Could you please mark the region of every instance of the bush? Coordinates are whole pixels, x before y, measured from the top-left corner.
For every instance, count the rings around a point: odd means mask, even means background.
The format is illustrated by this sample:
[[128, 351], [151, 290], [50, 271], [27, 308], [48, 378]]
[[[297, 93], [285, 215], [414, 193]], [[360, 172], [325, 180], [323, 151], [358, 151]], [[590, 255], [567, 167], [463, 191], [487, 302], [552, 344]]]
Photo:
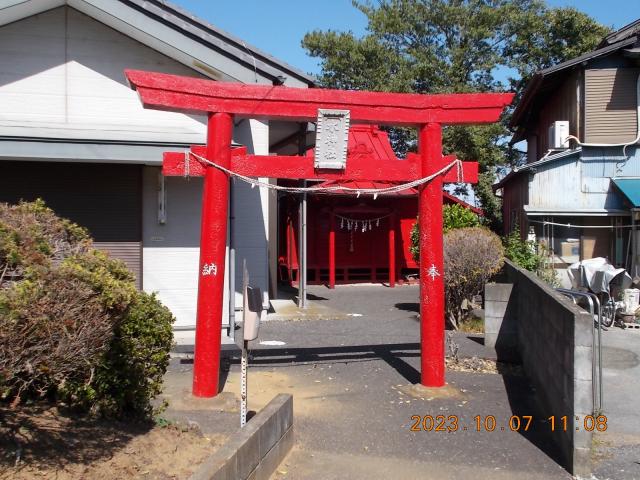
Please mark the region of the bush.
[[17, 404], [23, 395], [44, 396], [57, 386], [70, 382], [84, 382], [107, 349], [113, 334], [113, 320], [104, 309], [101, 300], [90, 287], [76, 278], [61, 275], [56, 272], [48, 272], [37, 279], [17, 282], [0, 293], [0, 388], [3, 396], [14, 400]]
[[[447, 232], [453, 229], [471, 227], [475, 227], [480, 225], [480, 220], [477, 214], [459, 204], [443, 205], [443, 232]], [[415, 261], [419, 263], [419, 216], [412, 228], [410, 235], [410, 252]]]
[[467, 208], [459, 204], [453, 204], [443, 206], [443, 230], [445, 233], [453, 229], [461, 228], [474, 227], [480, 226], [480, 220], [477, 214]]
[[94, 377], [90, 383], [71, 382], [60, 391], [61, 397], [70, 403], [88, 410], [111, 416], [120, 416], [133, 414], [137, 416], [149, 416], [152, 412], [150, 400], [162, 391], [162, 379], [169, 362], [169, 351], [173, 342], [172, 325], [174, 320], [171, 312], [153, 296], [142, 292], [134, 298], [122, 320], [116, 325], [113, 336], [108, 348], [95, 369]]
[[535, 242], [522, 240], [520, 236], [518, 225], [507, 235], [503, 238], [503, 242], [506, 258], [512, 261], [519, 266], [527, 270], [535, 272], [543, 265], [543, 258], [537, 254]]
[[511, 233], [502, 238], [505, 251], [505, 257], [512, 261], [517, 265], [525, 269], [533, 272], [541, 279], [553, 287], [558, 287], [560, 283], [555, 270], [552, 267], [549, 256], [547, 255], [548, 251], [543, 245], [530, 240], [521, 240], [519, 232], [519, 227], [516, 225]]
[[499, 237], [484, 227], [472, 227], [449, 230], [444, 236], [444, 274], [446, 309], [447, 318], [455, 330], [465, 315], [464, 303], [471, 301], [473, 297], [482, 293], [485, 283], [500, 270], [504, 262], [504, 251]]
[[23, 399], [47, 397], [64, 401], [70, 406], [108, 415], [148, 415], [151, 411], [150, 400], [160, 392], [162, 376], [166, 370], [172, 339], [172, 314], [153, 296], [137, 291], [133, 277], [123, 262], [111, 259], [104, 253], [91, 248], [91, 240], [85, 230], [66, 220], [60, 219], [40, 201], [12, 206], [0, 203], [0, 352], [0, 396], [16, 405]]

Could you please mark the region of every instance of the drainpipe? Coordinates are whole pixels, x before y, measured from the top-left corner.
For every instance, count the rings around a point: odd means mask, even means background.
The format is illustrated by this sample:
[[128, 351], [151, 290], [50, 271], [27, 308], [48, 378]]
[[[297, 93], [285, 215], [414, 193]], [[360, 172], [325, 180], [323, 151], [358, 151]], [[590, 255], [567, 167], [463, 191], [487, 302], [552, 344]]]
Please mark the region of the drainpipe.
[[638, 253], [637, 248], [637, 238], [636, 223], [637, 217], [640, 212], [640, 209], [636, 208], [631, 208], [632, 231], [631, 238], [632, 246], [631, 251], [632, 249], [631, 274], [632, 278], [635, 278], [637, 275], [637, 257]]
[[228, 336], [235, 339], [235, 320], [236, 322], [235, 306], [236, 264], [235, 259], [236, 253], [234, 239], [234, 222], [235, 218], [234, 211], [235, 209], [233, 196], [234, 194], [234, 180], [232, 177], [229, 182], [229, 329]]
[[[302, 192], [299, 207], [298, 255], [299, 253], [298, 291], [298, 308], [303, 309], [307, 308], [307, 214], [307, 194]], [[298, 154], [302, 156], [306, 155], [306, 142], [307, 122], [300, 124], [298, 140]], [[302, 180], [302, 187], [308, 186], [306, 180]]]

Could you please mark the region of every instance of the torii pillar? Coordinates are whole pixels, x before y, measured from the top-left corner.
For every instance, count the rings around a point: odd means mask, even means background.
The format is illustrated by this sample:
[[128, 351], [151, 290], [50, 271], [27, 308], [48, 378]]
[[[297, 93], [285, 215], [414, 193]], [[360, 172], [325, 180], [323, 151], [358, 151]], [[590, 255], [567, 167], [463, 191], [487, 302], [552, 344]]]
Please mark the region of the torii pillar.
[[[420, 255], [419, 262], [420, 284], [420, 329], [422, 353], [421, 358], [421, 384], [430, 387], [439, 387], [445, 385], [444, 344], [445, 316], [444, 299], [443, 230], [442, 210], [443, 206], [443, 176], [438, 176], [419, 188], [419, 239]], [[423, 177], [431, 175], [444, 166], [442, 154], [442, 128], [440, 124], [432, 123], [420, 127], [418, 137], [418, 145]], [[430, 219], [426, 223], [423, 219]]]
[[[443, 182], [477, 182], [478, 164], [464, 161], [462, 168], [443, 170], [452, 160], [442, 155], [442, 125], [490, 123], [498, 120], [503, 108], [511, 102], [513, 94], [472, 94], [428, 95], [290, 88], [279, 86], [233, 84], [143, 71], [125, 71], [129, 84], [138, 91], [145, 108], [196, 113], [205, 112], [209, 114], [207, 147], [192, 147], [192, 151], [221, 167], [244, 176], [316, 180], [355, 180], [409, 182], [440, 173], [428, 183], [421, 185], [419, 193], [420, 241], [421, 383], [431, 388], [444, 386], [444, 302], [442, 221]], [[263, 118], [293, 121], [315, 121], [319, 109], [349, 110], [352, 122], [414, 127], [419, 129], [419, 153], [408, 155], [405, 161], [391, 160], [369, 162], [364, 158], [355, 157], [340, 171], [315, 170], [312, 156], [267, 156], [247, 155], [244, 148], [231, 149], [231, 141], [234, 115], [250, 118]], [[204, 176], [204, 182], [193, 386], [193, 395], [201, 397], [214, 397], [218, 392], [223, 292], [228, 206], [229, 175], [216, 167], [180, 153], [167, 152], [164, 157], [162, 174]]]

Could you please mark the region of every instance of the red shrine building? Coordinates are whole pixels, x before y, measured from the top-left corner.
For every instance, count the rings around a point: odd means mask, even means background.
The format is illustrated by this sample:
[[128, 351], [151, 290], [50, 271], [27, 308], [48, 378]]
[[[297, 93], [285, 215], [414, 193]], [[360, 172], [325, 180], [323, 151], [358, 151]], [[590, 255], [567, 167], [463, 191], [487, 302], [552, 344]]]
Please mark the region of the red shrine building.
[[[335, 190], [331, 195], [321, 194], [309, 194], [307, 229], [307, 281], [311, 284], [325, 284], [332, 287], [338, 284], [367, 283], [383, 283], [392, 287], [396, 284], [416, 280], [419, 267], [410, 253], [411, 233], [418, 214], [417, 187], [374, 197], [371, 193], [355, 197], [346, 191]], [[299, 278], [298, 226], [299, 214], [299, 199], [297, 195], [286, 194], [279, 197], [278, 226], [278, 280], [297, 287]], [[393, 152], [387, 133], [376, 126], [370, 125], [354, 125], [349, 130], [348, 156], [363, 155], [372, 163], [385, 159], [403, 162]], [[320, 187], [342, 186], [353, 189], [389, 188], [395, 183], [379, 181], [327, 181], [317, 183]], [[444, 191], [443, 204], [459, 204], [482, 216], [482, 210], [469, 204]]]

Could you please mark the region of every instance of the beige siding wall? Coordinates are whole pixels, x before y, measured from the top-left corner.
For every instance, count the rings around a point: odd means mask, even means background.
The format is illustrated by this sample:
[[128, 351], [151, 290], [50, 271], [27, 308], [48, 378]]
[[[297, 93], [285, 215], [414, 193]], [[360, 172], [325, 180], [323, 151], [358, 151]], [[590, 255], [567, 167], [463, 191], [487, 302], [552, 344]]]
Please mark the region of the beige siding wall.
[[630, 68], [609, 68], [585, 70], [585, 142], [590, 143], [618, 143], [631, 141], [635, 139], [638, 127], [637, 122], [637, 104], [636, 83], [640, 69]]

